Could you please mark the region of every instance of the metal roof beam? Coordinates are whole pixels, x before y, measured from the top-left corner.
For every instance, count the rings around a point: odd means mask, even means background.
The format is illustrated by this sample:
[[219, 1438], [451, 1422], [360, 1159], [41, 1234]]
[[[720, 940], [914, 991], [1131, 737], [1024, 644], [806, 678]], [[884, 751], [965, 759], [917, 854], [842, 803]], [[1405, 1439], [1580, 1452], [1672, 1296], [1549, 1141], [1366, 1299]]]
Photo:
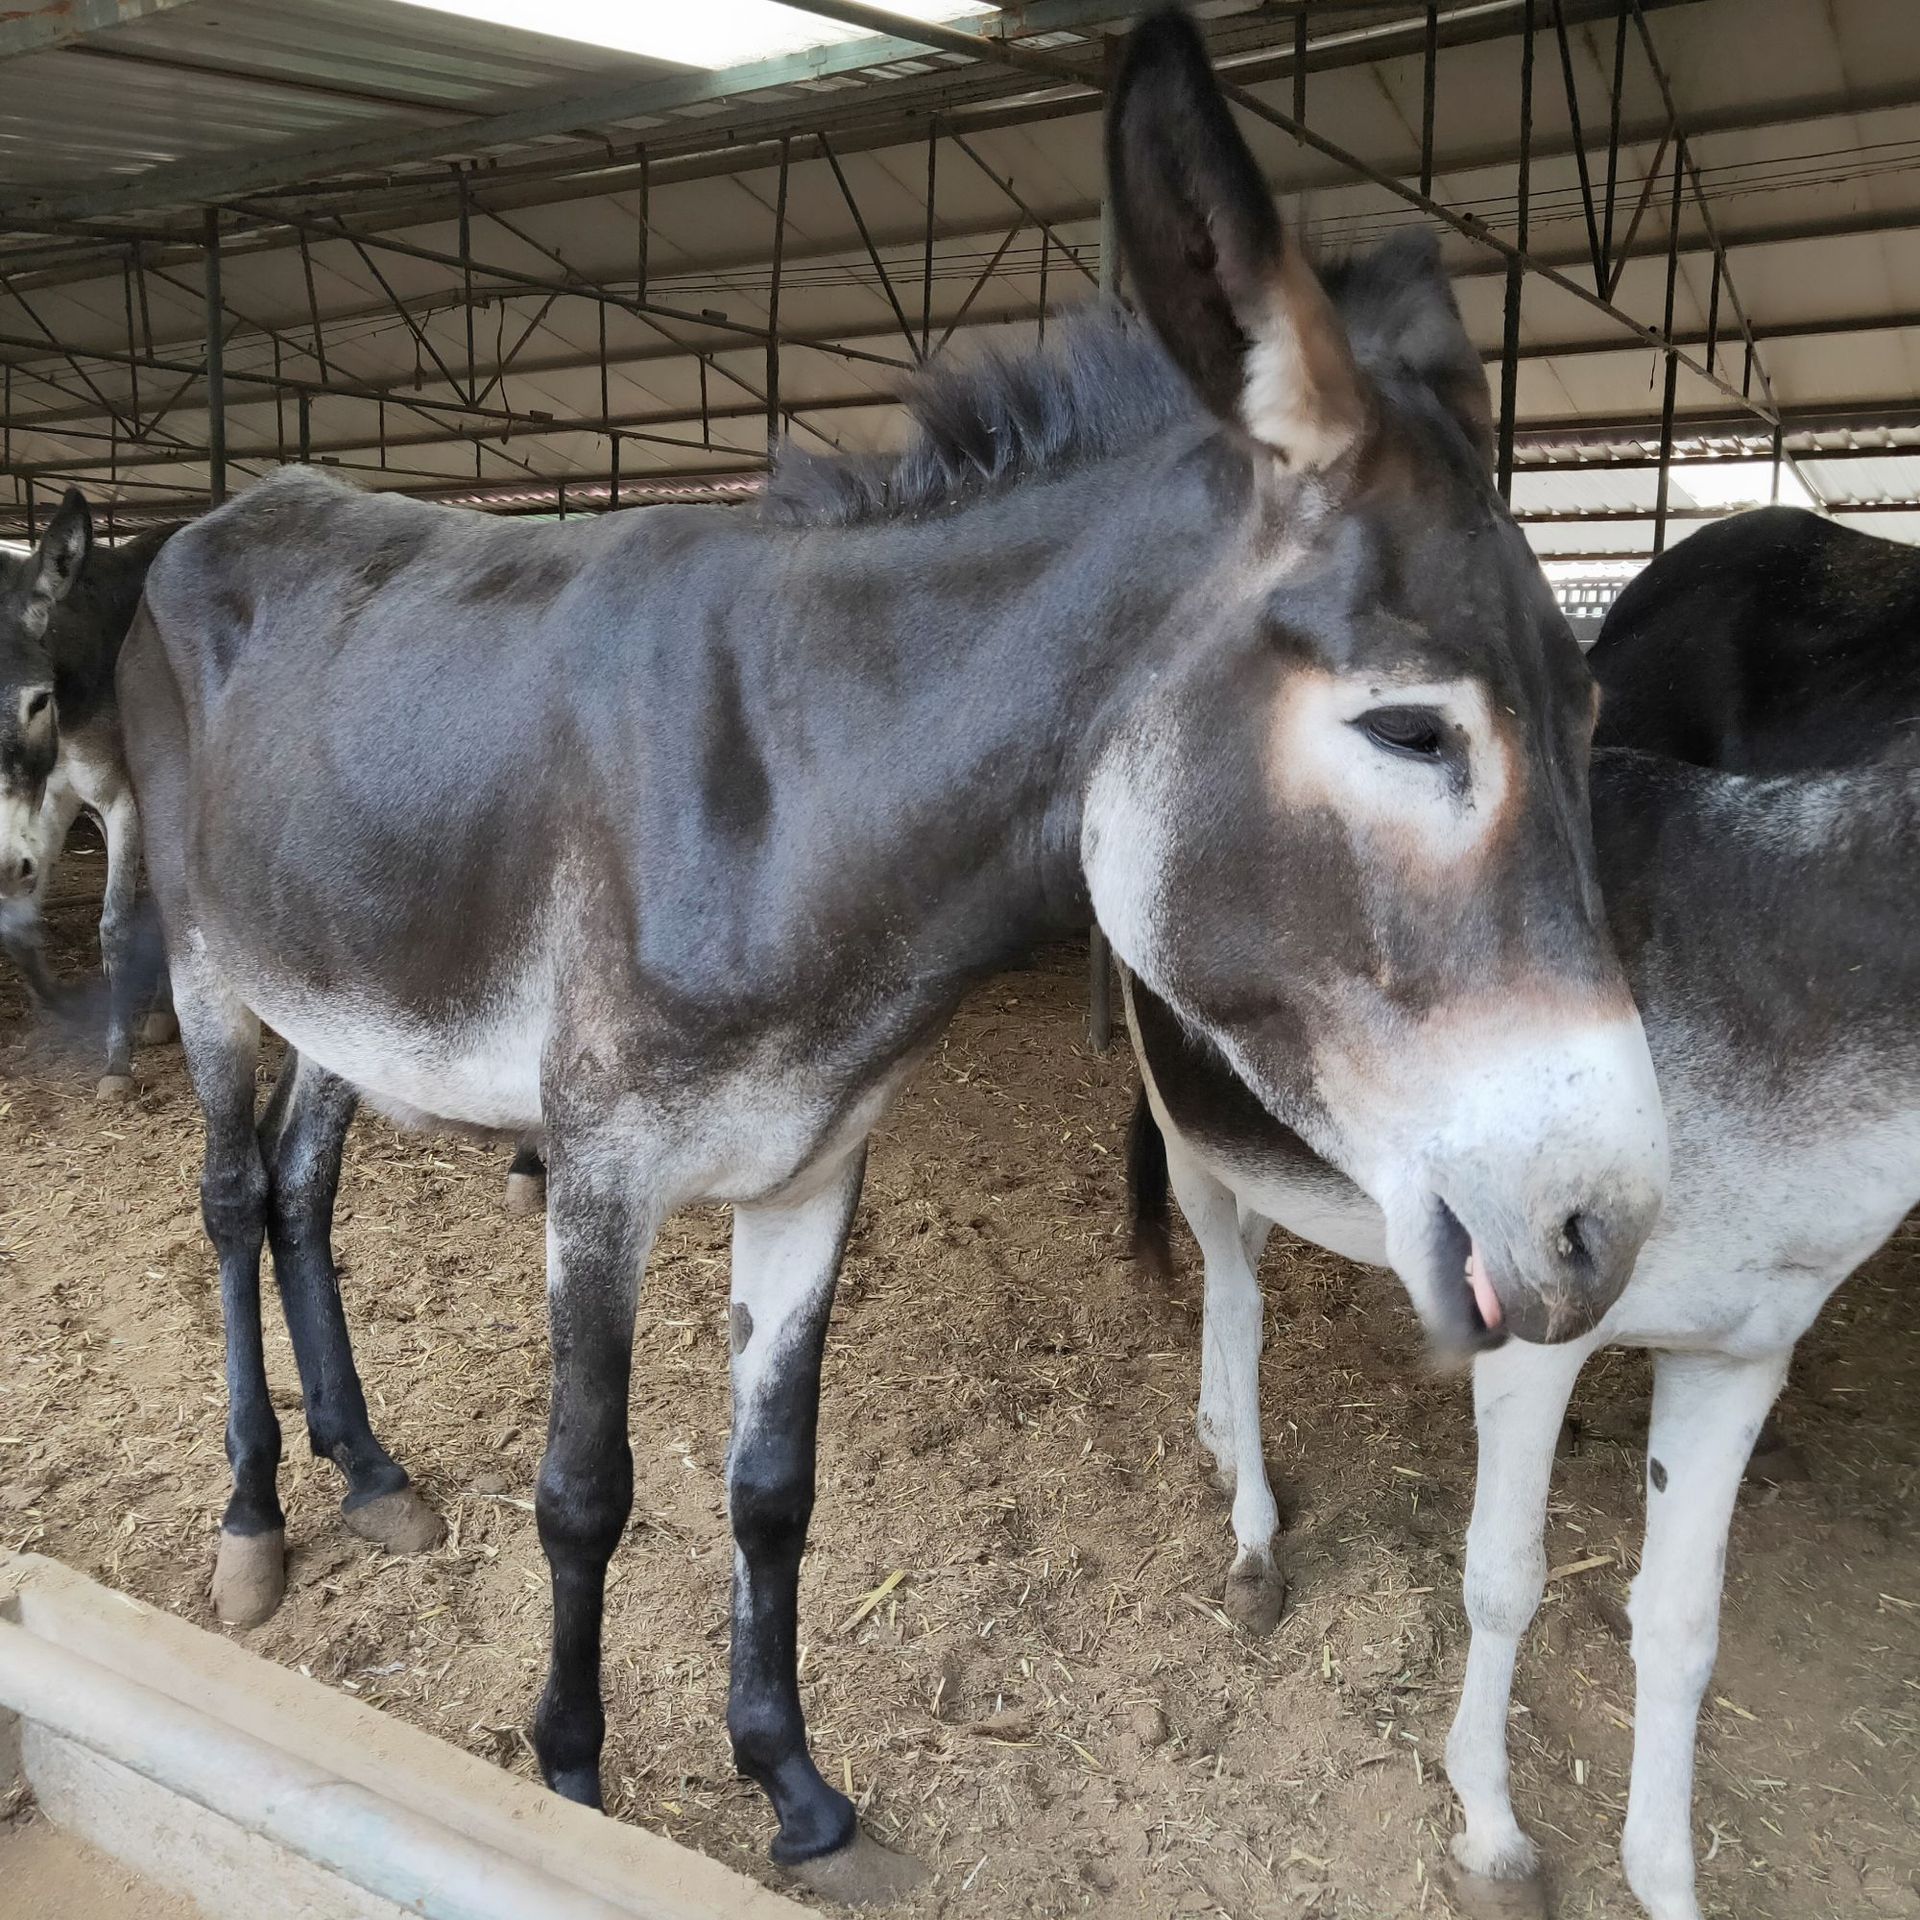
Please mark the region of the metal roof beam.
[[33, 11], [9, 11], [0, 21], [0, 60], [60, 49], [122, 24], [169, 11], [188, 0], [65, 0]]
[[[0, 223], [66, 223], [266, 193], [329, 177], [465, 155], [594, 127], [663, 115], [685, 106], [799, 84], [923, 56], [926, 46], [918, 28], [902, 36], [898, 19], [886, 16], [892, 31], [731, 68], [658, 77], [583, 91], [576, 80], [514, 93], [497, 110], [432, 128], [391, 129], [331, 144], [283, 143], [261, 154], [168, 162], [131, 178], [64, 193], [24, 195], [0, 216]], [[968, 54], [1018, 64], [1040, 59], [988, 35], [951, 30]]]
[[[26, 199], [0, 212], [0, 232], [57, 232], [82, 220], [306, 185], [321, 180], [330, 151], [276, 149], [264, 154], [179, 163], [124, 180], [39, 200]], [[944, 79], [928, 86], [876, 88], [880, 113], [896, 117], [877, 141], [853, 137], [847, 129], [874, 120], [835, 96], [836, 105], [801, 112], [791, 100], [753, 107], [738, 119], [650, 130], [643, 140], [658, 167], [658, 152], [689, 151], [698, 159], [706, 141], [703, 173], [738, 170], [743, 148], [757, 139], [791, 137], [793, 159], [809, 158], [814, 119], [828, 126], [842, 155], [918, 136], [898, 127], [898, 116], [915, 116], [914, 125], [923, 130], [925, 113], [937, 110], [945, 121], [969, 103], [952, 99], [954, 81], [973, 70], [951, 66]], [[989, 86], [1009, 28], [1027, 35], [1065, 28], [1083, 30], [1105, 20], [1124, 20], [1131, 10], [1111, 0], [1026, 0], [1026, 4], [985, 20], [972, 38], [979, 51], [981, 78], [967, 87]], [[550, 205], [621, 190], [638, 166], [624, 162], [593, 168], [591, 181], [578, 177], [586, 154], [569, 158], [570, 182], [562, 191], [549, 190], [553, 162], [489, 171], [494, 193], [510, 188], [516, 199], [496, 198], [496, 206]], [[1309, 45], [1309, 66], [1312, 71], [1367, 64], [1420, 49], [1425, 20], [1412, 17], [1333, 33]], [[1051, 98], [1000, 104], [989, 98], [961, 131], [985, 130], [1098, 109], [1098, 94], [1077, 92], [1088, 83], [1077, 75], [1055, 76]], [[1250, 47], [1243, 37], [1258, 31], [1258, 23], [1231, 16], [1208, 26], [1225, 67], [1246, 82], [1284, 76], [1292, 70], [1293, 49]], [[1441, 14], [1442, 40], [1449, 47], [1493, 42], [1511, 34], [1521, 0], [1478, 0]], [[868, 54], [844, 67], [831, 58], [844, 49], [828, 48], [795, 57], [786, 85], [868, 64], [889, 64], [888, 56]], [[613, 93], [575, 95], [564, 131], [580, 132], [617, 118], [606, 109]], [[389, 227], [445, 217], [437, 208], [405, 205], [388, 216], [384, 206], [371, 209]], [[393, 150], [398, 134], [366, 135], [357, 145], [380, 148], [382, 159], [366, 163], [375, 169], [402, 164], [408, 157]], [[694, 77], [722, 84], [706, 97], [722, 97], [745, 89], [758, 68]], [[1565, 0], [1570, 23], [1611, 15], [1613, 0]], [[924, 46], [900, 38], [890, 59], [925, 58]], [[37, 255], [19, 264], [18, 271], [61, 270], [56, 263]], [[412, 191], [412, 182], [375, 188], [381, 201]], [[447, 147], [462, 128], [440, 129], [436, 151]], [[1644, 0], [1656, 8], [1697, 4], [1699, 0]], [[164, 172], [175, 182], [164, 193], [147, 189]], [[429, 140], [432, 130], [406, 129], [409, 138]], [[207, 178], [189, 181], [185, 170], [190, 164]], [[897, 34], [907, 33], [907, 24], [887, 16]], [[594, 147], [604, 155], [608, 143], [601, 132]], [[1065, 98], [1057, 92], [1061, 83], [1077, 90]], [[272, 175], [283, 176], [274, 187], [259, 183]], [[471, 118], [461, 124], [468, 130], [483, 123]], [[749, 157], [748, 164], [770, 164], [766, 158]], [[456, 141], [449, 151], [468, 150]], [[165, 238], [149, 227], [149, 238]]]

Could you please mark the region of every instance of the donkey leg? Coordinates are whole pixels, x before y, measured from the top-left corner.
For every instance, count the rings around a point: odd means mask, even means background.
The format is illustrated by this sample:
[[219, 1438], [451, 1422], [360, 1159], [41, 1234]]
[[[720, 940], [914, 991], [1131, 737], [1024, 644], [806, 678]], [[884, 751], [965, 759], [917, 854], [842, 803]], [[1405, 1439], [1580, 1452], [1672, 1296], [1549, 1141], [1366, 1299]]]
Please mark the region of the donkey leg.
[[506, 1181], [506, 1207], [512, 1213], [535, 1213], [545, 1208], [547, 1196], [546, 1169], [538, 1151], [528, 1140], [518, 1141]]
[[1477, 1481], [1464, 1576], [1464, 1599], [1472, 1633], [1462, 1694], [1446, 1747], [1446, 1766], [1466, 1821], [1453, 1843], [1462, 1902], [1486, 1912], [1544, 1915], [1536, 1848], [1515, 1820], [1510, 1798], [1507, 1724], [1518, 1645], [1538, 1607], [1546, 1575], [1544, 1527], [1556, 1440], [1572, 1386], [1592, 1346], [1592, 1342], [1550, 1347], [1511, 1343], [1476, 1360], [1473, 1377], [1478, 1447]]
[[1266, 1472], [1259, 1402], [1259, 1373], [1263, 1336], [1264, 1302], [1247, 1252], [1249, 1239], [1232, 1192], [1169, 1140], [1169, 1174], [1176, 1198], [1203, 1256], [1205, 1274], [1202, 1402], [1197, 1425], [1202, 1439], [1220, 1465], [1223, 1482], [1232, 1486], [1232, 1523], [1238, 1549], [1226, 1583], [1224, 1606], [1230, 1617], [1253, 1634], [1272, 1632], [1283, 1611], [1287, 1586], [1272, 1553], [1279, 1515]]
[[232, 1494], [223, 1519], [211, 1594], [217, 1616], [229, 1625], [254, 1626], [276, 1610], [285, 1587], [284, 1517], [275, 1489], [282, 1439], [268, 1390], [262, 1341], [259, 1267], [269, 1188], [254, 1125], [254, 1075], [258, 1052], [259, 1024], [220, 982], [198, 968], [181, 982], [180, 1008], [188, 1071], [203, 1114], [206, 1149], [201, 1187], [204, 1226], [218, 1258], [225, 1340], [228, 1407], [226, 1450], [232, 1472]]
[[349, 1528], [393, 1552], [412, 1552], [439, 1545], [446, 1526], [412, 1488], [407, 1475], [374, 1436], [351, 1349], [331, 1246], [331, 1229], [345, 1136], [357, 1105], [357, 1093], [346, 1082], [290, 1051], [259, 1131], [269, 1179], [268, 1233], [281, 1300], [301, 1379], [309, 1438], [314, 1456], [334, 1461], [348, 1480], [342, 1511]]
[[852, 1152], [813, 1195], [794, 1206], [736, 1207], [733, 1232], [731, 1325], [733, 1422], [727, 1472], [730, 1513], [736, 1548], [728, 1728], [737, 1767], [766, 1791], [780, 1823], [771, 1856], [819, 1894], [852, 1903], [892, 1899], [925, 1878], [919, 1863], [879, 1846], [862, 1832], [851, 1802], [824, 1782], [809, 1751], [797, 1679], [797, 1590], [814, 1493], [817, 1422], [822, 1354], [841, 1256], [860, 1192], [865, 1146]]
[[1648, 1466], [1648, 1519], [1640, 1571], [1634, 1582], [1630, 1606], [1636, 1679], [1635, 1741], [1622, 1857], [1630, 1886], [1653, 1920], [1698, 1920], [1691, 1826], [1692, 1787], [1699, 1706], [1715, 1662], [1727, 1539], [1737, 1491], [1754, 1441], [1787, 1373], [1787, 1354], [1748, 1360], [1709, 1354], [1657, 1354]]
[[139, 815], [130, 789], [124, 788], [100, 809], [107, 854], [107, 875], [99, 930], [103, 966], [108, 984], [107, 1060], [96, 1094], [101, 1101], [123, 1100], [133, 1089], [131, 1061], [134, 1029], [146, 1009], [132, 1005], [134, 983], [139, 970], [134, 963], [137, 923], [135, 909], [140, 869]]
[[548, 1283], [552, 1377], [548, 1440], [536, 1487], [536, 1521], [550, 1571], [554, 1616], [549, 1675], [534, 1714], [533, 1745], [550, 1789], [593, 1808], [601, 1805], [600, 1760], [605, 1725], [600, 1679], [605, 1574], [631, 1509], [633, 1477], [627, 1413], [638, 1286], [657, 1221], [639, 1184], [621, 1171], [634, 1160], [633, 1142], [621, 1134], [557, 1129], [550, 1140], [551, 1198], [547, 1223]]

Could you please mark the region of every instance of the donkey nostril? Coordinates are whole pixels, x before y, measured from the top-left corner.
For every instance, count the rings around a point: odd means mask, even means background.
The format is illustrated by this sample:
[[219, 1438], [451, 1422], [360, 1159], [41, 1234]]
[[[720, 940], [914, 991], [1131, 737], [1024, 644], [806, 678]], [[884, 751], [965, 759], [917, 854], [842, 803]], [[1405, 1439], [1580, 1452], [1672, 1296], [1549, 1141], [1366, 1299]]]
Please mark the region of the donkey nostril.
[[22, 857], [17, 864], [20, 881], [30, 881], [34, 878], [36, 867], [34, 860], [30, 857]]
[[1576, 1212], [1568, 1217], [1559, 1230], [1556, 1240], [1556, 1251], [1562, 1260], [1588, 1265], [1592, 1261], [1590, 1224], [1583, 1214]]

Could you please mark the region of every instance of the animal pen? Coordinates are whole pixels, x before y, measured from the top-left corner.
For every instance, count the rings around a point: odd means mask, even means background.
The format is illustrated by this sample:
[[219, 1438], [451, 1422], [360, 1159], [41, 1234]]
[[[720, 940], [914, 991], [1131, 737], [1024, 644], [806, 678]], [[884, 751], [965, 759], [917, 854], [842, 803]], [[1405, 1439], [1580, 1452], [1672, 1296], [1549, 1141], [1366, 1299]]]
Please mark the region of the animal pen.
[[[107, 541], [188, 519], [290, 463], [447, 505], [558, 519], [690, 502], [752, 507], [776, 443], [853, 453], [897, 443], [900, 387], [934, 356], [1043, 338], [1070, 306], [1127, 292], [1104, 191], [1098, 118], [1127, 9], [1107, 0], [901, 6], [791, 0], [758, 41], [695, 2], [574, 11], [369, 0], [56, 0], [0, 19], [0, 533], [31, 543], [76, 486]], [[880, 1134], [835, 1313], [800, 1670], [822, 1766], [877, 1832], [938, 1869], [915, 1911], [1387, 1915], [1434, 1911], [1451, 1809], [1439, 1752], [1464, 1653], [1459, 1558], [1474, 1456], [1464, 1389], [1421, 1369], [1419, 1335], [1380, 1278], [1300, 1246], [1269, 1263], [1268, 1421], [1294, 1594], [1271, 1639], [1247, 1639], [1217, 1602], [1218, 1502], [1192, 1444], [1198, 1275], [1150, 1282], [1126, 1258], [1122, 1164], [1132, 1081], [1097, 935], [976, 992]], [[758, 1801], [726, 1756], [726, 1218], [680, 1216], [655, 1248], [634, 1355], [635, 1512], [609, 1588], [607, 1824], [541, 1797], [526, 1735], [549, 1609], [532, 1499], [547, 1398], [541, 1223], [502, 1216], [497, 1152], [358, 1121], [336, 1221], [367, 1387], [450, 1533], [426, 1555], [378, 1556], [341, 1534], [324, 1464], [288, 1452], [290, 1595], [267, 1626], [209, 1647], [204, 1565], [222, 1494], [219, 1302], [198, 1225], [199, 1121], [177, 1052], [145, 1053], [132, 1108], [96, 1108], [90, 1078], [33, 1039], [12, 976], [0, 977], [0, 1549], [52, 1558], [159, 1613], [136, 1611], [30, 1556], [0, 1562], [0, 1757], [61, 1833], [123, 1865], [50, 1855], [34, 1821], [0, 1825], [0, 1869], [57, 1917], [128, 1871], [213, 1915], [285, 1885], [285, 1912], [778, 1912]], [[1873, 0], [1229, 0], [1196, 8], [1242, 127], [1295, 225], [1329, 258], [1413, 225], [1436, 232], [1493, 393], [1498, 484], [1577, 620], [1696, 525], [1774, 499], [1920, 541], [1920, 31]], [[1707, 1896], [1744, 1917], [1920, 1913], [1916, 1367], [1911, 1228], [1854, 1282], [1806, 1341], [1786, 1406], [1815, 1475], [1745, 1504], [1700, 1772]], [[1622, 1609], [1633, 1565], [1646, 1385], [1637, 1359], [1611, 1351], [1589, 1368], [1571, 1421], [1513, 1748], [1529, 1818], [1554, 1834], [1564, 1913], [1636, 1913], [1611, 1864], [1631, 1735]], [[345, 1779], [401, 1864], [342, 1889], [337, 1837], [246, 1821], [171, 1759], [199, 1740], [299, 1792]], [[101, 862], [82, 850], [49, 905], [55, 957], [78, 973]], [[276, 1403], [300, 1406], [286, 1337], [267, 1336]], [[263, 1723], [263, 1702], [313, 1732], [311, 1752]]]

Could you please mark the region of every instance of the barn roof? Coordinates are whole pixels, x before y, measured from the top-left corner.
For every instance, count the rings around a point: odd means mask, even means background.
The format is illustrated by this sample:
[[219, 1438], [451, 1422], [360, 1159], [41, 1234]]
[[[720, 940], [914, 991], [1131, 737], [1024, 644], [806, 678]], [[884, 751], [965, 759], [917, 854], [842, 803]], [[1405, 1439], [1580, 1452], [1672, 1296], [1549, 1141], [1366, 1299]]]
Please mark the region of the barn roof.
[[[366, 481], [510, 510], [750, 493], [764, 467], [771, 383], [781, 426], [811, 446], [890, 446], [901, 428], [893, 395], [923, 349], [1079, 299], [1101, 274], [1099, 80], [1130, 9], [1105, 0], [921, 8], [913, 21], [849, 0], [811, 0], [792, 17], [835, 40], [716, 68], [581, 42], [576, 0], [551, 0], [546, 35], [399, 0], [49, 0], [0, 19], [0, 376], [5, 382], [0, 514], [17, 531], [53, 488], [76, 482], [127, 522], [193, 510], [210, 489], [204, 267], [209, 218], [219, 231], [228, 485], [305, 453]], [[1312, 0], [1303, 8], [1232, 0], [1198, 7], [1267, 175], [1318, 246], [1340, 251], [1418, 222], [1439, 226], [1470, 327], [1499, 388], [1509, 261], [1521, 238], [1520, 132], [1526, 19], [1534, 19], [1524, 272], [1513, 371], [1515, 505], [1546, 554], [1643, 554], [1653, 546], [1668, 342], [1676, 348], [1667, 538], [1744, 499], [1781, 489], [1885, 533], [1920, 538], [1920, 41], [1903, 6], [1835, 0]], [[1431, 206], [1420, 204], [1429, 11], [1434, 23]]]

